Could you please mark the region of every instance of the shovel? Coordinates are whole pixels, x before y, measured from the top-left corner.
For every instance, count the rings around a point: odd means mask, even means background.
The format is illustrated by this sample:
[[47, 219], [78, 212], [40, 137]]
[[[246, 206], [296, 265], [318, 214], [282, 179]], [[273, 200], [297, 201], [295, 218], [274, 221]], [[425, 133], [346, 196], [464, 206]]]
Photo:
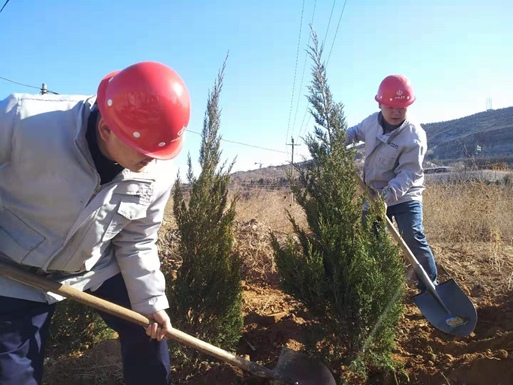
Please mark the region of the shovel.
[[[403, 252], [404, 256], [412, 266], [417, 275], [427, 288], [424, 292], [413, 297], [414, 302], [422, 313], [428, 320], [432, 324], [438, 329], [449, 334], [455, 335], [466, 336], [473, 332], [477, 322], [477, 313], [473, 304], [453, 279], [451, 279], [439, 285], [434, 285], [422, 266], [415, 257], [397, 230], [393, 225], [389, 218], [385, 215], [388, 229], [399, 244]], [[360, 186], [368, 192], [370, 197], [374, 201], [376, 198], [376, 192], [372, 190], [358, 177]]]
[[[283, 348], [276, 367], [272, 370], [237, 356], [173, 328], [165, 334], [169, 338], [186, 345], [199, 351], [262, 377], [277, 380], [289, 385], [337, 385], [328, 368], [319, 361], [289, 349]], [[18, 267], [0, 262], [0, 274], [28, 285], [55, 293], [103, 312], [113, 315], [144, 327], [148, 326], [153, 323], [150, 319], [138, 313], [94, 296], [28, 272]]]

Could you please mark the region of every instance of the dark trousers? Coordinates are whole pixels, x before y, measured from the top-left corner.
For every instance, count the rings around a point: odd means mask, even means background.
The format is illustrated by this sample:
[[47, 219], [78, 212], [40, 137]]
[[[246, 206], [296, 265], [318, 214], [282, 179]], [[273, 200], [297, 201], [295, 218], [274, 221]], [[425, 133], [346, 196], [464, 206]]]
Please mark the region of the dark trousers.
[[[55, 305], [5, 297], [0, 297], [0, 385], [38, 385], [42, 383], [44, 351], [49, 329], [51, 318], [55, 309]], [[124, 378], [126, 385], [168, 385], [170, 381], [170, 369], [169, 356], [166, 340], [159, 342], [148, 337], [142, 327], [110, 315], [99, 312], [106, 324], [117, 332], [120, 338]], [[118, 274], [105, 282], [101, 287], [91, 294], [130, 309], [129, 298], [122, 275]]]

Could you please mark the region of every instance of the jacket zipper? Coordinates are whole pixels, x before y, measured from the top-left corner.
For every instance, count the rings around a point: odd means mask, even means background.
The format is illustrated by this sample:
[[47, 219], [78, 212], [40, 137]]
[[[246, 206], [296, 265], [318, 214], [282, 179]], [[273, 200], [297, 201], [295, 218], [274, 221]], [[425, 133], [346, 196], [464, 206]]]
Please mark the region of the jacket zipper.
[[98, 184], [86, 205], [86, 208], [90, 203], [96, 196], [101, 190], [102, 189], [102, 185]]
[[85, 207], [87, 207], [97, 194], [101, 191], [102, 187], [101, 183], [101, 179], [97, 171], [89, 162], [85, 156], [80, 148], [75, 141], [75, 146], [82, 156], [82, 157], [87, 164], [93, 172], [95, 175], [97, 180], [97, 184], [95, 189], [92, 194]]

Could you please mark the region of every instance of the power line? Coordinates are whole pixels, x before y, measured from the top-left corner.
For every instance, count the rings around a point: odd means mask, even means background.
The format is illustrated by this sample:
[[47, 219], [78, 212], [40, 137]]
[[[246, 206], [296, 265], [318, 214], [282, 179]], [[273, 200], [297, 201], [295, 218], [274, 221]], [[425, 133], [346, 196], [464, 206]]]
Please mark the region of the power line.
[[43, 89], [47, 92], [58, 95], [58, 93], [52, 91], [45, 88], [33, 86], [17, 82], [4, 77], [1, 77], [0, 75], [0, 79], [7, 81], [12, 83], [30, 88], [37, 89], [41, 91], [43, 91]]
[[[327, 60], [325, 65], [325, 69], [327, 68], [331, 55], [337, 36], [342, 18], [343, 15], [346, 7], [347, 1], [348, 0], [345, 0], [339, 19], [336, 30]], [[310, 115], [304, 128], [306, 131], [306, 127], [307, 127], [311, 117], [311, 115]], [[308, 107], [306, 108], [303, 120], [305, 119], [307, 111], [308, 111]], [[333, 6], [332, 9], [332, 14], [333, 12], [333, 8], [335, 5], [336, 0], [334, 0]], [[328, 28], [326, 32], [325, 38], [325, 40], [327, 35], [329, 27], [328, 23]], [[300, 132], [300, 134], [303, 129], [301, 125]], [[331, 20], [331, 14], [330, 16], [330, 22]]]
[[[296, 110], [293, 123], [292, 128], [291, 136], [294, 136], [295, 126], [301, 98], [298, 95], [298, 102], [297, 100]], [[305, 49], [305, 57], [302, 74], [301, 81], [299, 89], [301, 91], [302, 89], [304, 78], [306, 68], [306, 64], [308, 56], [308, 53]], [[317, 0], [315, 0], [314, 5], [312, 17], [310, 25], [313, 26], [314, 19], [315, 15], [316, 7]], [[310, 42], [311, 36], [311, 34], [309, 34], [307, 45], [307, 49]]]
[[[329, 18], [328, 24], [326, 29], [325, 36], [321, 44], [321, 48], [325, 44], [330, 27], [333, 14], [336, 3], [337, 0], [334, 0], [333, 3]], [[311, 118], [311, 115], [308, 116], [308, 121], [307, 119], [306, 125], [304, 125], [306, 116], [308, 112], [308, 105], [305, 110], [300, 128], [298, 135], [300, 137], [303, 130], [304, 132], [308, 126], [309, 122]], [[305, 59], [306, 61], [306, 56]]]
[[310, 115], [306, 124], [304, 127], [303, 129], [303, 127], [307, 113], [308, 113], [308, 105], [307, 108], [305, 110], [304, 114], [300, 128], [298, 135], [300, 138], [303, 130], [304, 131], [308, 125], [308, 124], [310, 120], [311, 115]]
[[[241, 142], [221, 138], [222, 141], [234, 144], [242, 145], [245, 146], [259, 149], [263, 150], [268, 151], [290, 155], [290, 153], [289, 152], [273, 149], [258, 146]], [[190, 130], [186, 130], [186, 132], [190, 132], [198, 135], [202, 135], [201, 133]]]
[[326, 30], [325, 37], [322, 43], [323, 46], [325, 42], [327, 37], [330, 26], [333, 13], [335, 5], [337, 0], [334, 0], [333, 3], [329, 19], [328, 25]]
[[41, 88], [17, 82], [3, 77], [0, 77], [0, 79], [2, 79], [9, 82], [23, 86], [40, 90]]
[[288, 135], [290, 127], [290, 123], [293, 106], [294, 96], [295, 90], [295, 86], [297, 70], [297, 66], [298, 62], [300, 45], [302, 28], [304, 9], [305, 0], [303, 0], [302, 5], [301, 18], [298, 38], [298, 42], [297, 49], [295, 66], [293, 83], [292, 90], [291, 102], [289, 111], [289, 115], [287, 129], [286, 137], [285, 142], [286, 142]]
[[1, 10], [0, 9], [0, 13], [3, 11], [7, 4], [10, 0], [7, 0], [4, 4]]
[[329, 55], [328, 54], [328, 59], [326, 62], [326, 66], [324, 67], [327, 67], [329, 62], [334, 45], [339, 29], [342, 18], [343, 15], [346, 7], [347, 1], [348, 0], [345, 0], [338, 23], [337, 27], [332, 44]]

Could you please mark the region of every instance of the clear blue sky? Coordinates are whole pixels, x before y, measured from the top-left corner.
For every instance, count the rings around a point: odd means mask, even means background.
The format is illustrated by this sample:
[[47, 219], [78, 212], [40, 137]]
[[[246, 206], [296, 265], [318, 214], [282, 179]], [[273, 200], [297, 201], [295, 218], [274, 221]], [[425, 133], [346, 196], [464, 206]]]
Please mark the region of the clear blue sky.
[[[306, 86], [311, 80], [309, 60], [303, 77], [306, 46], [315, 3], [314, 28], [322, 41], [326, 33], [333, 4], [333, 0], [305, 0], [299, 53], [295, 82], [294, 77], [303, 0], [243, 1], [170, 0], [164, 1], [36, 0], [11, 0], [0, 15], [0, 76], [35, 86], [47, 83], [49, 89], [65, 94], [94, 94], [100, 80], [108, 73], [140, 61], [158, 61], [173, 67], [187, 83], [192, 99], [192, 116], [189, 129], [200, 133], [208, 94], [228, 49], [230, 53], [221, 100], [222, 109], [221, 134], [226, 139], [284, 151], [291, 151], [285, 144], [293, 134], [297, 142], [306, 107]], [[410, 76], [418, 97], [410, 112], [421, 122], [435, 122], [464, 116], [485, 110], [487, 96], [492, 98], [494, 108], [513, 106], [513, 2], [509, 0], [418, 0], [348, 0], [328, 65], [329, 81], [336, 100], [344, 102], [348, 125], [356, 124], [378, 108], [373, 99], [380, 81], [389, 74], [400, 73]], [[282, 164], [290, 159], [290, 155], [223, 142], [223, 158], [237, 157], [236, 170], [256, 168], [255, 162], [262, 162], [264, 166]], [[187, 151], [197, 160], [200, 136], [188, 132], [184, 152], [175, 160], [184, 172]], [[337, 0], [326, 40], [326, 60], [333, 42], [344, 0]], [[14, 92], [38, 92], [0, 80], [0, 99]], [[303, 126], [301, 134], [312, 129], [313, 119]], [[304, 155], [306, 149], [304, 145], [295, 149]], [[292, 88], [295, 83], [294, 96], [291, 115]]]

